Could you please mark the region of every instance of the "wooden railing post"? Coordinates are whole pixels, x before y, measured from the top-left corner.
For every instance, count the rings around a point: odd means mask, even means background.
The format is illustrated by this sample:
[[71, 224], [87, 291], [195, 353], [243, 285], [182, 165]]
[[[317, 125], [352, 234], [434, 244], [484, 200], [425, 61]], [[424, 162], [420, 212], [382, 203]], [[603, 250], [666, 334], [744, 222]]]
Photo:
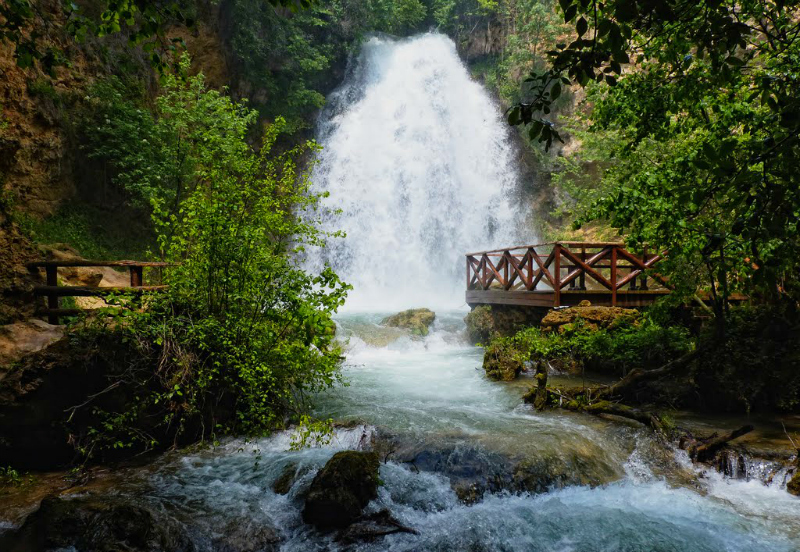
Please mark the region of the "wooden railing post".
[[561, 294], [561, 245], [557, 243], [554, 246], [554, 261], [555, 265], [554, 272], [554, 306], [557, 307], [561, 306], [560, 298]]
[[[641, 277], [641, 282], [640, 289], [643, 291], [648, 291], [647, 280], [647, 275], [643, 270]], [[643, 250], [643, 264], [647, 264], [648, 259], [647, 258], [647, 250], [645, 247]]]
[[618, 250], [617, 246], [613, 246], [611, 254], [611, 280], [612, 302], [612, 306], [616, 307], [617, 303], [617, 254]]
[[[579, 290], [586, 290], [586, 285], [585, 278], [586, 276], [585, 271], [582, 267], [579, 276]], [[586, 261], [586, 248], [582, 246], [581, 251], [581, 260], [584, 264]]]
[[143, 284], [143, 266], [130, 266], [130, 279], [131, 287], [141, 287]]
[[471, 281], [470, 274], [470, 266], [471, 262], [469, 256], [465, 256], [466, 264], [466, 289], [469, 290]]
[[[59, 321], [59, 315], [53, 311], [59, 309], [59, 300], [58, 295], [51, 293], [47, 295], [48, 310], [51, 311], [48, 315], [48, 323], [55, 325], [58, 325]], [[57, 270], [57, 266], [46, 266], [46, 282], [48, 286], [57, 287], [58, 285]]]

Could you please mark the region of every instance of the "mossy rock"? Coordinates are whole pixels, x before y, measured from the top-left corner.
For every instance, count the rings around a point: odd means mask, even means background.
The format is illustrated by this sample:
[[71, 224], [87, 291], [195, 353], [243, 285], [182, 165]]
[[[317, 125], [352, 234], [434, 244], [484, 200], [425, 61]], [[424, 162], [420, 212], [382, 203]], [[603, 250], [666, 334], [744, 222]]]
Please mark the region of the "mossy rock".
[[134, 552], [155, 552], [165, 550], [180, 552], [193, 552], [197, 549], [192, 542], [185, 527], [161, 509], [142, 501], [110, 496], [53, 496], [45, 498], [37, 511], [30, 515], [19, 530], [0, 537], [0, 548], [9, 552], [39, 550], [64, 549], [90, 550], [101, 552], [129, 551]]
[[326, 529], [346, 527], [354, 522], [360, 516], [363, 509], [371, 500], [377, 497], [379, 462], [378, 456], [375, 452], [343, 451], [334, 455], [317, 474], [312, 482], [306, 501], [303, 513], [304, 522]]
[[494, 318], [491, 307], [487, 305], [482, 305], [473, 309], [464, 319], [467, 329], [467, 334], [471, 343], [484, 343], [488, 342], [495, 332]]
[[411, 331], [412, 335], [419, 336], [427, 336], [429, 332], [429, 328], [433, 323], [435, 319], [435, 313], [427, 308], [421, 308], [419, 309], [410, 309], [388, 317], [382, 320], [381, 324], [386, 326], [406, 329]]
[[557, 331], [561, 333], [574, 329], [577, 322], [581, 322], [582, 328], [594, 331], [602, 328], [612, 330], [630, 323], [635, 323], [640, 317], [639, 310], [616, 307], [593, 306], [587, 301], [582, 301], [579, 306], [549, 311], [541, 322], [542, 331]]
[[524, 368], [522, 361], [519, 358], [519, 352], [510, 345], [502, 343], [494, 343], [486, 348], [484, 353], [483, 366], [487, 376], [491, 379], [501, 381], [511, 381], [515, 380]]

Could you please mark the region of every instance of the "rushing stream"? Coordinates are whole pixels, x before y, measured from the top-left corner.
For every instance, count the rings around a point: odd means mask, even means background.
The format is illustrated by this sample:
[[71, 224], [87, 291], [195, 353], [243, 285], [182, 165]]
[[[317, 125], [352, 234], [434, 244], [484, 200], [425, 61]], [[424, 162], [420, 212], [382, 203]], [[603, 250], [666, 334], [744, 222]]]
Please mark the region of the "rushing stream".
[[[330, 445], [291, 452], [289, 431], [258, 442], [231, 441], [215, 451], [167, 459], [148, 476], [149, 497], [177, 511], [190, 511], [199, 543], [207, 542], [231, 523], [276, 528], [283, 539], [282, 550], [415, 550], [624, 551], [795, 551], [800, 549], [800, 501], [786, 493], [778, 482], [768, 487], [760, 481], [729, 480], [714, 471], [698, 472], [681, 452], [668, 450], [655, 443], [647, 430], [587, 416], [551, 412], [537, 413], [519, 401], [524, 385], [488, 382], [480, 369], [481, 351], [463, 342], [463, 311], [439, 314], [432, 333], [422, 341], [401, 337], [384, 346], [379, 314], [347, 314], [340, 317], [341, 334], [351, 335], [346, 372], [350, 385], [320, 397], [318, 415], [353, 422], [338, 430]], [[335, 534], [323, 534], [301, 523], [302, 498], [315, 473], [336, 450], [375, 448], [388, 458], [379, 471], [383, 484], [368, 511], [390, 510], [396, 518], [419, 534], [398, 534], [350, 547], [335, 542]], [[299, 475], [287, 496], [276, 494], [271, 487], [288, 466]], [[477, 487], [480, 495], [464, 497], [462, 490]]]
[[[460, 62], [451, 40], [431, 34], [403, 41], [375, 37], [366, 43], [344, 86], [334, 94], [320, 122], [321, 159], [313, 178], [318, 189], [330, 192], [325, 206], [343, 211], [326, 222], [330, 229], [343, 228], [349, 237], [334, 242], [325, 258], [355, 287], [347, 310], [338, 317], [339, 335], [348, 341], [344, 374], [349, 385], [318, 396], [316, 416], [341, 422], [330, 444], [292, 451], [290, 430], [256, 442], [230, 440], [209, 451], [170, 453], [149, 467], [135, 469], [107, 492], [131, 496], [168, 512], [188, 527], [198, 550], [219, 550], [220, 536], [240, 535], [246, 550], [260, 550], [259, 539], [276, 543], [284, 551], [334, 550], [620, 552], [800, 551], [800, 501], [783, 491], [781, 477], [768, 486], [758, 480], [731, 480], [713, 471], [700, 473], [681, 452], [667, 448], [638, 426], [576, 414], [532, 411], [520, 398], [531, 379], [499, 384], [486, 379], [481, 368], [482, 349], [470, 346], [464, 338], [463, 253], [534, 237], [517, 227], [511, 199], [517, 185], [513, 152], [499, 110]], [[395, 533], [370, 542], [345, 543], [302, 523], [303, 498], [317, 470], [339, 449], [374, 449], [382, 455], [380, 496], [367, 507], [368, 512], [386, 511], [415, 533]], [[385, 315], [410, 307], [434, 307], [438, 314], [429, 336], [417, 340], [379, 324]], [[275, 492], [274, 484], [288, 473], [295, 476], [286, 495]]]
[[[342, 422], [330, 444], [291, 452], [291, 431], [258, 442], [230, 441], [213, 451], [168, 457], [144, 475], [149, 498], [188, 518], [200, 548], [212, 549], [219, 535], [244, 530], [255, 539], [265, 527], [279, 536], [281, 550], [423, 550], [591, 552], [682, 552], [795, 551], [800, 549], [800, 501], [783, 490], [780, 476], [769, 487], [758, 480], [730, 480], [715, 472], [700, 473], [683, 454], [656, 442], [649, 431], [632, 425], [576, 414], [532, 411], [520, 398], [531, 379], [499, 384], [486, 379], [481, 368], [482, 350], [464, 340], [463, 253], [532, 236], [516, 226], [510, 199], [517, 185], [512, 150], [497, 108], [460, 62], [451, 40], [432, 33], [409, 40], [371, 39], [321, 117], [319, 136], [324, 149], [313, 179], [318, 189], [330, 192], [326, 205], [342, 212], [326, 221], [329, 229], [344, 228], [348, 237], [335, 243], [323, 257], [355, 288], [344, 313], [338, 316], [339, 335], [348, 341], [345, 376], [349, 384], [318, 396], [316, 416]], [[345, 543], [302, 523], [303, 498], [317, 470], [340, 449], [373, 449], [382, 456], [380, 496], [367, 507], [367, 514], [388, 510], [397, 521], [416, 532], [387, 535], [371, 542]], [[420, 340], [379, 324], [386, 314], [408, 307], [433, 307], [438, 314], [430, 335]], [[272, 487], [287, 474], [294, 477], [287, 495], [277, 494]]]

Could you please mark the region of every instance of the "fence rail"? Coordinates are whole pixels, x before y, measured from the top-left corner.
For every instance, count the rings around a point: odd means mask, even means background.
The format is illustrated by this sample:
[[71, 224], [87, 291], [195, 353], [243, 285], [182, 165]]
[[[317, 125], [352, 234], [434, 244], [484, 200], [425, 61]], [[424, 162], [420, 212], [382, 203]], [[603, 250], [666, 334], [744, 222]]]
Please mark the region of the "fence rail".
[[[62, 309], [59, 305], [59, 297], [75, 297], [100, 296], [118, 293], [139, 293], [165, 290], [168, 286], [144, 286], [144, 268], [164, 268], [170, 263], [125, 260], [119, 261], [63, 260], [30, 262], [27, 267], [32, 270], [44, 269], [46, 276], [46, 285], [34, 286], [33, 291], [36, 296], [43, 296], [47, 298], [47, 308], [39, 311], [47, 316], [50, 324], [59, 324], [60, 317], [80, 314], [85, 309]], [[76, 268], [79, 267], [121, 267], [128, 268], [130, 273], [130, 286], [116, 287], [82, 286], [63, 286], [58, 284], [58, 268]]]
[[587, 298], [598, 304], [641, 306], [651, 303], [669, 291], [669, 282], [651, 269], [663, 258], [663, 254], [643, 252], [639, 253], [629, 252], [622, 243], [606, 242], [553, 242], [541, 244], [521, 246], [466, 254], [467, 302], [471, 304], [488, 303], [515, 304], [537, 306], [559, 306], [576, 303]]

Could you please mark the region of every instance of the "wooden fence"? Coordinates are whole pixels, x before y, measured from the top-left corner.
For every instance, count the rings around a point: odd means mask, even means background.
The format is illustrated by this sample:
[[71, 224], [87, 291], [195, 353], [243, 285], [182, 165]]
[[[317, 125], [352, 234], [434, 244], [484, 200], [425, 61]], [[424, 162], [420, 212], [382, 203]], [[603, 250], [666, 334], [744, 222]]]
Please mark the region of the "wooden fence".
[[[57, 260], [52, 261], [41, 261], [28, 264], [28, 268], [33, 270], [44, 269], [46, 274], [46, 285], [35, 286], [33, 291], [36, 296], [45, 296], [47, 300], [47, 307], [39, 312], [47, 315], [49, 324], [58, 324], [61, 316], [73, 316], [81, 313], [84, 309], [64, 309], [59, 307], [59, 297], [75, 297], [100, 296], [118, 293], [138, 293], [165, 290], [168, 286], [144, 286], [144, 268], [162, 268], [169, 265], [163, 262], [124, 261]], [[121, 267], [128, 268], [130, 273], [130, 286], [118, 287], [78, 286], [60, 286], [58, 280], [58, 268], [75, 268], [77, 267]]]

